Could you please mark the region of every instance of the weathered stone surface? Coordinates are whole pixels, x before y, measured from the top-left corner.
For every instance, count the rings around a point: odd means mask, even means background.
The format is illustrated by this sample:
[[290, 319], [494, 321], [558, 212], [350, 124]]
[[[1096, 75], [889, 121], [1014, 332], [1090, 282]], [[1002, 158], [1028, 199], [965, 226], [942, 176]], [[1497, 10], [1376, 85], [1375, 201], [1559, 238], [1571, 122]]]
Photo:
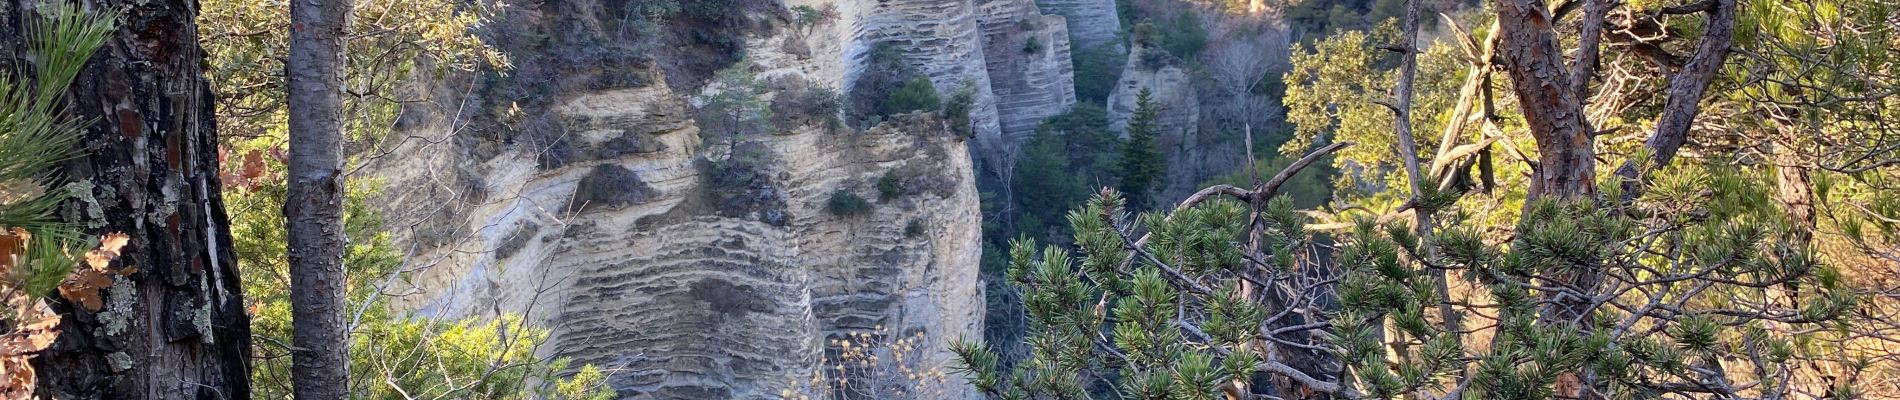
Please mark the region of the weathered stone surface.
[[[1065, 112], [1075, 101], [1067, 22], [1059, 15], [1044, 15], [1032, 0], [849, 0], [832, 3], [840, 9], [842, 46], [834, 50], [819, 42], [809, 46], [817, 55], [836, 50], [846, 94], [866, 65], [874, 46], [887, 42], [899, 48], [907, 61], [930, 79], [945, 99], [960, 90], [971, 90], [975, 100], [970, 117], [977, 136], [975, 152], [991, 169], [1000, 171], [1017, 144], [1044, 118]], [[821, 69], [832, 65], [820, 60]]]
[[1105, 44], [1119, 46], [1120, 20], [1115, 0], [1035, 0], [1038, 6], [1046, 12], [1063, 16], [1067, 19], [1069, 35], [1075, 47], [1083, 49], [1091, 49]]
[[854, 82], [867, 63], [875, 46], [880, 43], [890, 43], [902, 52], [906, 60], [931, 80], [939, 92], [946, 98], [959, 90], [972, 90], [975, 100], [971, 117], [980, 144], [995, 142], [1001, 137], [996, 100], [987, 70], [983, 42], [978, 24], [979, 11], [972, 0], [857, 0], [838, 2], [841, 13], [850, 16], [851, 32], [844, 38], [849, 44], [843, 49], [844, 69], [843, 83]]
[[[979, 217], [972, 162], [965, 139], [948, 133], [943, 118], [927, 113], [898, 116], [862, 133], [833, 133], [809, 124], [747, 139], [741, 155], [766, 160], [755, 173], [772, 187], [779, 217], [722, 214], [708, 199], [707, 163], [729, 161], [736, 151], [724, 143], [703, 144], [682, 91], [662, 81], [651, 85], [560, 93], [543, 115], [582, 156], [550, 169], [536, 161], [545, 148], [515, 142], [490, 153], [453, 148], [453, 118], [424, 118], [415, 129], [421, 140], [404, 143], [370, 169], [393, 189], [384, 199], [394, 216], [392, 226], [448, 225], [470, 234], [418, 249], [408, 262], [421, 267], [403, 304], [423, 315], [484, 316], [499, 312], [523, 313], [552, 332], [543, 353], [607, 368], [621, 397], [648, 399], [765, 399], [814, 376], [829, 348], [826, 340], [881, 328], [893, 335], [923, 335], [911, 367], [924, 371], [949, 366], [948, 342], [979, 335], [984, 303], [978, 289]], [[748, 38], [747, 51], [765, 80], [794, 74], [821, 85], [845, 82], [833, 68], [785, 51], [785, 40], [824, 40], [780, 35]], [[866, 198], [879, 198], [875, 183], [893, 169], [922, 170], [929, 188], [877, 203], [869, 213], [844, 219], [823, 211], [826, 198], [842, 189]], [[855, 378], [862, 384], [925, 393], [901, 398], [974, 399], [969, 387], [952, 375], [940, 383]], [[468, 201], [438, 185], [441, 171], [464, 171], [476, 176], [482, 201]], [[906, 235], [906, 226], [921, 218], [922, 235]], [[562, 207], [579, 201], [594, 204], [577, 213]], [[809, 46], [811, 60], [824, 57], [826, 46]], [[980, 64], [962, 71], [984, 77]]]
[[1030, 135], [1043, 119], [1066, 112], [1076, 101], [1066, 21], [1062, 16], [1041, 14], [1032, 0], [978, 0], [978, 7], [982, 12], [979, 21], [984, 40], [988, 74], [998, 102], [997, 110], [1004, 139], [1012, 148]]

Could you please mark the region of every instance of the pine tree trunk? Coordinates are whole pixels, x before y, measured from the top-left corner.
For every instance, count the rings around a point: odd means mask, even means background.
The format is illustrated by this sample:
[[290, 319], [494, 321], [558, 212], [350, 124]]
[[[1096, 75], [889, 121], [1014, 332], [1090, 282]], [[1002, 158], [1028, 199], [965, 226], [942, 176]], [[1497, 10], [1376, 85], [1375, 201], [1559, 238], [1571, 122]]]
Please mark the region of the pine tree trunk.
[[[34, 360], [43, 397], [66, 399], [248, 399], [250, 334], [221, 193], [212, 97], [201, 70], [204, 58], [195, 30], [196, 1], [185, 0], [81, 0], [88, 12], [118, 11], [117, 31], [85, 67], [69, 90], [65, 111], [68, 116], [95, 122], [83, 132], [81, 155], [63, 165], [61, 173], [74, 197], [61, 210], [62, 219], [80, 225], [89, 236], [123, 231], [131, 240], [113, 267], [137, 269], [102, 292], [103, 307], [95, 311], [53, 295], [54, 308], [63, 316], [60, 336], [52, 347]], [[0, 68], [30, 77], [23, 31], [39, 20], [36, 0], [0, 0]]]
[[292, 0], [290, 54], [287, 64], [289, 120], [289, 186], [284, 211], [287, 219], [293, 326], [293, 391], [297, 399], [318, 400], [344, 399], [348, 392], [348, 352], [343, 254], [346, 243], [342, 230], [341, 143], [340, 53], [342, 34], [350, 6], [348, 0]]
[[1513, 88], [1531, 133], [1537, 142], [1540, 168], [1533, 173], [1529, 194], [1531, 198], [1550, 196], [1558, 198], [1594, 197], [1595, 159], [1593, 133], [1585, 119], [1583, 101], [1572, 87], [1572, 81], [1556, 39], [1551, 14], [1542, 0], [1503, 0], [1498, 2], [1500, 41], [1499, 53], [1512, 80]]
[[[1582, 82], [1588, 76], [1573, 76], [1566, 64], [1554, 30], [1556, 21], [1543, 0], [1500, 0], [1498, 4], [1500, 41], [1498, 50], [1530, 131], [1537, 143], [1539, 166], [1533, 173], [1528, 193], [1529, 198], [1590, 199], [1596, 197], [1594, 133], [1585, 116]], [[1550, 303], [1539, 312], [1538, 324], [1560, 324], [1574, 322], [1587, 325], [1590, 299], [1573, 296], [1547, 294], [1543, 297]], [[1580, 399], [1592, 398], [1586, 388], [1595, 385], [1588, 371], [1565, 371], [1553, 389], [1558, 398]], [[1604, 277], [1601, 270], [1587, 269], [1549, 278], [1555, 285], [1579, 288], [1585, 293], [1594, 293]], [[1525, 206], [1527, 211], [1533, 204], [1527, 200]]]
[[[1776, 198], [1791, 225], [1788, 230], [1787, 244], [1791, 252], [1811, 251], [1813, 239], [1813, 231], [1817, 229], [1817, 216], [1815, 211], [1813, 185], [1808, 166], [1798, 153], [1794, 142], [1799, 140], [1799, 130], [1784, 127], [1782, 133], [1786, 140], [1775, 143], [1774, 158], [1776, 177]], [[1791, 281], [1777, 287], [1766, 288], [1769, 299], [1774, 305], [1800, 310], [1800, 287], [1798, 281]]]

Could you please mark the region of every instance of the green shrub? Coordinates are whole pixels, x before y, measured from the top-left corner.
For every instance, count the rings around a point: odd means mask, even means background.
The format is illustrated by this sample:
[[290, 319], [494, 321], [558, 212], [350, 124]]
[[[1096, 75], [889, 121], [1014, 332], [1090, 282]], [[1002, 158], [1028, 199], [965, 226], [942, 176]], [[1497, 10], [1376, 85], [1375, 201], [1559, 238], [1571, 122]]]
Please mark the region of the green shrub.
[[1202, 23], [1198, 13], [1190, 10], [1182, 10], [1169, 22], [1163, 31], [1160, 46], [1165, 49], [1171, 54], [1183, 59], [1193, 59], [1205, 48], [1209, 40], [1209, 35]]
[[761, 143], [747, 141], [734, 145], [730, 156], [723, 160], [701, 159], [695, 163], [700, 168], [706, 189], [704, 193], [708, 202], [719, 216], [735, 218], [752, 218], [776, 226], [783, 226], [789, 222], [785, 210], [787, 196], [772, 177], [770, 166], [777, 160], [772, 152]]
[[839, 118], [842, 108], [841, 100], [837, 91], [825, 86], [812, 84], [794, 74], [773, 80], [771, 87], [777, 94], [771, 97], [770, 108], [771, 124], [781, 130], [792, 130], [800, 126], [815, 126], [823, 128], [830, 132], [835, 132], [844, 126]]
[[889, 96], [884, 103], [882, 115], [889, 115], [902, 114], [922, 110], [935, 110], [940, 108], [942, 102], [936, 91], [932, 82], [926, 76], [918, 76], [906, 82]]
[[813, 88], [806, 92], [803, 100], [804, 110], [807, 116], [817, 120], [824, 121], [824, 127], [832, 133], [843, 127], [839, 116], [842, 108], [842, 104], [839, 93], [835, 90], [828, 87], [820, 86]]
[[970, 116], [974, 103], [974, 97], [975, 87], [967, 83], [954, 94], [949, 101], [945, 102], [942, 108], [944, 118], [950, 123], [952, 131], [965, 137], [974, 137], [975, 134]]
[[857, 129], [865, 129], [874, 126], [892, 112], [889, 103], [896, 93], [914, 79], [921, 76], [914, 67], [906, 62], [902, 50], [887, 41], [875, 44], [869, 54], [863, 73], [859, 75], [844, 99], [846, 122]]
[[734, 140], [765, 134], [775, 129], [771, 124], [773, 111], [766, 97], [769, 87], [750, 68], [750, 63], [742, 63], [718, 71], [714, 79], [720, 90], [706, 97], [696, 116], [702, 131], [703, 145], [718, 143], [729, 143]]
[[888, 201], [897, 197], [902, 194], [900, 186], [900, 178], [895, 170], [885, 173], [876, 184], [876, 188], [879, 193], [879, 201]]
[[847, 190], [840, 189], [832, 193], [826, 204], [826, 210], [834, 215], [843, 216], [854, 216], [869, 213], [873, 206], [866, 200]]
[[921, 219], [911, 219], [906, 225], [904, 229], [904, 235], [908, 238], [914, 238], [922, 236], [925, 232], [925, 228]]
[[1031, 54], [1035, 54], [1042, 51], [1043, 47], [1039, 40], [1035, 37], [1029, 37], [1026, 41], [1022, 49], [1024, 53]]

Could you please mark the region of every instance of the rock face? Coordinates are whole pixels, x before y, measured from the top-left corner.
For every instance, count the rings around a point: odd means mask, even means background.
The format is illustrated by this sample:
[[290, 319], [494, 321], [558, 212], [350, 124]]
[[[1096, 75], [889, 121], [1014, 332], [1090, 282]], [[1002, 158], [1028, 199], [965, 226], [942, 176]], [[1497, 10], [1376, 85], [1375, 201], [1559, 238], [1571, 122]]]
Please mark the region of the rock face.
[[1066, 20], [1059, 15], [1043, 15], [1031, 0], [980, 0], [977, 5], [981, 11], [980, 25], [987, 57], [987, 69], [994, 92], [998, 99], [998, 110], [1002, 134], [1012, 148], [1033, 133], [1042, 120], [1065, 112], [1076, 102], [1070, 44]]
[[972, 0], [853, 0], [839, 2], [842, 14], [849, 15], [845, 20], [851, 22], [847, 48], [843, 48], [845, 93], [850, 93], [849, 87], [868, 64], [874, 48], [881, 43], [888, 43], [901, 51], [906, 61], [930, 79], [939, 92], [946, 97], [960, 90], [972, 90], [975, 97], [971, 117], [979, 142], [985, 144], [998, 141], [1001, 134], [996, 101], [988, 72], [981, 33], [977, 25], [980, 14]]
[[[624, 399], [777, 399], [782, 390], [827, 397], [832, 367], [841, 362], [835, 340], [908, 341], [902, 367], [886, 349], [879, 367], [847, 375], [859, 398], [965, 399], [976, 394], [953, 374], [918, 381], [897, 372], [938, 373], [949, 365], [948, 342], [979, 335], [984, 303], [979, 289], [980, 215], [968, 139], [950, 132], [946, 119], [931, 113], [900, 114], [864, 132], [832, 131], [811, 120], [776, 126], [772, 134], [708, 143], [691, 105], [712, 89], [671, 81], [661, 61], [602, 64], [620, 78], [560, 86], [511, 123], [521, 132], [489, 136], [464, 134], [461, 99], [448, 96], [429, 111], [404, 110], [404, 134], [423, 139], [403, 142], [366, 169], [390, 188], [382, 197], [403, 247], [413, 247], [398, 303], [424, 316], [484, 316], [516, 312], [552, 331], [542, 352], [611, 370], [609, 382]], [[792, 93], [778, 82], [837, 88], [850, 81], [855, 44], [897, 39], [917, 58], [941, 83], [972, 81], [988, 100], [990, 130], [1001, 132], [970, 0], [841, 1], [841, 19], [803, 32], [788, 28], [743, 33], [746, 68], [773, 85], [772, 99]], [[870, 199], [868, 212], [840, 212], [828, 204], [842, 196]], [[555, 71], [552, 77], [576, 75], [532, 58], [517, 58], [518, 69]], [[851, 41], [832, 37], [851, 25]], [[755, 24], [783, 24], [782, 20], [753, 18]], [[549, 21], [559, 18], [530, 15], [523, 19]]]
[[960, 90], [971, 90], [975, 100], [970, 117], [977, 136], [976, 154], [993, 168], [1010, 161], [1007, 155], [1046, 117], [1066, 112], [1075, 101], [1067, 23], [1061, 16], [1042, 14], [1033, 0], [847, 0], [834, 3], [840, 10], [845, 45], [837, 50], [843, 65], [843, 82], [847, 94], [878, 44], [887, 42], [901, 51], [906, 61], [928, 77], [945, 99]]
[[1047, 12], [1063, 16], [1067, 19], [1069, 32], [1072, 40], [1077, 48], [1090, 49], [1107, 44], [1119, 46], [1118, 36], [1121, 29], [1116, 0], [1035, 0], [1041, 9]]
[[1188, 71], [1176, 60], [1164, 53], [1150, 54], [1145, 53], [1163, 51], [1135, 46], [1115, 88], [1107, 100], [1107, 108], [1111, 129], [1124, 132], [1137, 107], [1139, 94], [1144, 90], [1150, 91], [1151, 101], [1160, 108], [1157, 126], [1162, 130], [1157, 145], [1168, 161], [1167, 176], [1162, 192], [1164, 197], [1176, 197], [1176, 193], [1193, 190], [1201, 178], [1195, 168], [1184, 168], [1195, 156], [1200, 134], [1199, 124], [1201, 112], [1196, 88]]

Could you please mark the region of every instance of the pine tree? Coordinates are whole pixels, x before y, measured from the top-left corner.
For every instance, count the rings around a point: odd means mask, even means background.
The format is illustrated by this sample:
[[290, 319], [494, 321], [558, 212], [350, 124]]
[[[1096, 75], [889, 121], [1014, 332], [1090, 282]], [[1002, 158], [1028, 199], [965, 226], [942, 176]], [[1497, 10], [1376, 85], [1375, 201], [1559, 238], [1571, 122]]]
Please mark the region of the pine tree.
[[[1144, 399], [1244, 398], [1433, 398], [1438, 399], [1669, 398], [1862, 398], [1893, 373], [1883, 344], [1893, 328], [1888, 285], [1863, 283], [1835, 265], [1891, 264], [1891, 254], [1861, 243], [1861, 254], [1815, 243], [1815, 217], [1783, 204], [1827, 206], [1828, 192], [1861, 185], [1787, 176], [1789, 165], [1764, 165], [1762, 155], [1787, 156], [1787, 148], [1736, 147], [1737, 158], [1700, 151], [1672, 156], [1680, 148], [1725, 147], [1748, 118], [1723, 119], [1714, 139], [1695, 135], [1704, 90], [1723, 67], [1737, 20], [1737, 1], [1715, 0], [1657, 11], [1644, 24], [1696, 19], [1706, 23], [1693, 54], [1670, 76], [1640, 77], [1598, 73], [1600, 51], [1625, 50], [1602, 42], [1622, 39], [1597, 30], [1622, 2], [1584, 0], [1574, 9], [1548, 11], [1538, 0], [1499, 1], [1500, 22], [1482, 42], [1459, 31], [1470, 66], [1457, 98], [1446, 96], [1445, 69], [1418, 70], [1422, 56], [1411, 48], [1419, 20], [1417, 2], [1408, 2], [1397, 45], [1366, 43], [1401, 53], [1395, 75], [1310, 58], [1295, 61], [1303, 84], [1344, 90], [1303, 90], [1291, 94], [1359, 97], [1348, 101], [1295, 97], [1306, 116], [1302, 133], [1351, 132], [1308, 138], [1334, 141], [1253, 190], [1219, 184], [1196, 192], [1175, 209], [1128, 216], [1115, 193], [1106, 193], [1068, 216], [1075, 233], [1073, 252], [1019, 241], [1012, 251], [1011, 282], [1022, 291], [1031, 321], [1030, 358], [1007, 368], [980, 343], [962, 343], [954, 349], [973, 385], [997, 399], [1100, 398], [1103, 391]], [[1365, 144], [1360, 152], [1403, 163], [1410, 191], [1368, 186], [1403, 203], [1355, 217], [1296, 211], [1274, 189], [1305, 165], [1355, 138], [1375, 136], [1397, 140]], [[1531, 169], [1498, 196], [1461, 193], [1455, 171], [1490, 162], [1482, 151], [1498, 143]], [[1434, 157], [1424, 160], [1413, 135], [1413, 88], [1440, 89], [1437, 105], [1453, 104]], [[1790, 105], [1832, 107], [1886, 95], [1800, 103], [1813, 87], [1784, 91], [1770, 87], [1763, 98], [1741, 98], [1728, 105], [1771, 117], [1821, 120]], [[1585, 111], [1627, 100], [1591, 91], [1599, 78], [1606, 88], [1636, 82], [1667, 88], [1659, 107], [1600, 115]], [[1606, 150], [1594, 137], [1609, 132], [1590, 124], [1656, 120], [1644, 141]], [[1852, 193], [1838, 200], [1887, 220], [1896, 204], [1868, 193]], [[1848, 219], [1837, 233], [1851, 241], [1892, 242], [1891, 220], [1871, 235]], [[1576, 61], [1567, 60], [1560, 24], [1566, 12], [1583, 25]], [[1894, 169], [1871, 165], [1851, 170], [1855, 181], [1888, 188]], [[1886, 125], [1830, 121], [1829, 130], [1873, 137], [1891, 134]], [[1602, 63], [1671, 62], [1675, 49], [1653, 48], [1648, 56], [1601, 57]], [[1618, 158], [1634, 171], [1599, 180], [1595, 163]], [[1780, 12], [1758, 2], [1741, 21], [1759, 24]], [[1891, 46], [1885, 35], [1826, 38]], [[1821, 153], [1855, 153], [1857, 146], [1827, 141]], [[1779, 156], [1774, 162], [1819, 164], [1830, 159]], [[1892, 163], [1890, 155], [1860, 154], [1852, 162]], [[1890, 16], [1892, 8], [1861, 8], [1861, 18]], [[1499, 209], [1522, 213], [1503, 221], [1481, 221]], [[1479, 122], [1487, 135], [1473, 142], [1463, 134]], [[1866, 72], [1882, 60], [1840, 62]], [[1761, 85], [1760, 70], [1749, 70], [1741, 85]], [[1846, 5], [1822, 1], [1810, 9], [1830, 13]], [[1523, 141], [1535, 142], [1537, 160], [1516, 148]], [[1765, 48], [1788, 48], [1813, 40], [1795, 39]], [[1789, 32], [1801, 37], [1828, 36], [1821, 30]], [[1515, 88], [1501, 103], [1492, 91]], [[1491, 69], [1511, 85], [1495, 85]]]
[[1128, 196], [1131, 209], [1146, 210], [1152, 205], [1153, 190], [1163, 184], [1164, 174], [1167, 162], [1158, 147], [1158, 138], [1161, 129], [1158, 124], [1160, 109], [1153, 103], [1150, 91], [1145, 88], [1138, 94], [1136, 110], [1127, 127], [1127, 138], [1122, 144], [1120, 153], [1118, 190]]
[[296, 398], [319, 399], [345, 399], [349, 394], [349, 346], [344, 258], [347, 243], [343, 237], [343, 201], [342, 170], [344, 166], [341, 82], [342, 39], [351, 5], [348, 0], [329, 2], [292, 2], [291, 11], [292, 30], [286, 71], [289, 93], [289, 156], [287, 172], [290, 180], [284, 210], [287, 222], [293, 323], [293, 391]]
[[1023, 148], [1023, 154], [1017, 159], [1011, 184], [1019, 207], [1015, 224], [1016, 232], [1038, 238], [1046, 238], [1050, 228], [1066, 211], [1087, 197], [1088, 191], [1069, 163], [1064, 138], [1056, 133], [1050, 126], [1045, 125], [1037, 130]]
[[773, 128], [771, 124], [772, 113], [767, 96], [766, 83], [750, 70], [752, 64], [745, 60], [735, 65], [718, 71], [714, 78], [718, 91], [706, 97], [699, 111], [702, 124], [706, 129], [703, 135], [705, 143], [731, 145], [736, 141], [765, 134]]
[[[113, 237], [121, 246], [114, 261], [85, 263], [79, 271], [109, 272], [74, 279], [50, 306], [61, 315], [59, 339], [32, 360], [39, 379], [39, 398], [247, 398], [250, 336], [220, 188], [215, 126], [210, 115], [214, 101], [204, 77], [204, 53], [198, 44], [194, 1], [153, 0], [149, 1], [47, 1], [0, 8], [0, 70], [35, 73], [37, 82], [12, 86], [15, 99], [51, 100], [56, 93], [65, 93], [62, 101], [1, 113], [0, 119], [29, 117], [21, 123], [0, 123], [9, 136], [32, 132], [54, 121], [84, 121], [63, 131], [76, 137], [48, 177], [61, 185], [44, 188], [67, 197], [54, 214], [60, 223], [79, 229], [84, 237]], [[117, 14], [116, 23], [73, 23], [103, 16], [109, 9]], [[106, 39], [89, 46], [71, 39], [96, 34]], [[48, 119], [37, 111], [58, 110], [67, 119]], [[57, 40], [45, 48], [33, 49], [38, 40]], [[5, 143], [0, 153], [24, 149]], [[66, 21], [41, 24], [46, 16]]]
[[[1022, 291], [1030, 326], [1030, 357], [1011, 369], [999, 367], [995, 356], [981, 343], [961, 343], [953, 349], [972, 384], [996, 398], [1080, 398], [1103, 376], [1115, 391], [1145, 399], [1216, 399], [1220, 392], [1311, 398], [1314, 393], [1349, 399], [1401, 397], [1543, 399], [1584, 384], [1613, 398], [1646, 394], [1742, 393], [1732, 382], [1773, 382], [1772, 392], [1852, 390], [1853, 382], [1789, 382], [1786, 365], [1835, 357], [1807, 351], [1802, 343], [1837, 343], [1828, 330], [1859, 319], [1849, 313], [1861, 302], [1835, 268], [1789, 247], [1793, 236], [1772, 201], [1767, 178], [1734, 173], [1732, 166], [1712, 165], [1658, 176], [1644, 197], [1630, 204], [1544, 198], [1533, 201], [1512, 243], [1492, 244], [1463, 222], [1449, 197], [1424, 200], [1418, 207], [1453, 226], [1429, 232], [1438, 255], [1426, 256], [1423, 238], [1405, 223], [1358, 219], [1330, 245], [1307, 230], [1309, 222], [1283, 195], [1261, 205], [1227, 200], [1222, 195], [1196, 196], [1180, 209], [1128, 217], [1119, 196], [1111, 190], [1070, 214], [1075, 253], [1026, 241], [1013, 242], [1008, 280]], [[1439, 267], [1461, 271], [1459, 302], [1483, 306], [1456, 310], [1476, 333], [1445, 330], [1433, 274]], [[1559, 320], [1543, 297], [1567, 295], [1598, 299], [1581, 320]], [[1538, 284], [1588, 271], [1603, 271], [1610, 288], [1549, 287]], [[1762, 288], [1789, 282], [1805, 288], [1790, 305], [1760, 302]], [[1284, 387], [1252, 387], [1254, 382], [1292, 382]], [[1273, 193], [1232, 193], [1243, 201]], [[1605, 183], [1606, 198], [1619, 194], [1615, 183]]]
[[[34, 21], [30, 54], [37, 60], [35, 74], [17, 77], [12, 71], [0, 70], [0, 302], [10, 311], [0, 314], [0, 337], [6, 338], [5, 352], [0, 352], [0, 378], [9, 382], [0, 386], [0, 398], [38, 398], [38, 371], [29, 362], [57, 341], [63, 317], [49, 306], [57, 287], [59, 297], [94, 305], [103, 304], [96, 288], [61, 282], [69, 276], [78, 277], [75, 244], [81, 237], [80, 225], [58, 221], [58, 205], [71, 198], [66, 190], [57, 189], [61, 183], [53, 173], [60, 163], [78, 155], [80, 149], [74, 146], [88, 123], [65, 116], [60, 109], [66, 91], [86, 61], [110, 35], [115, 21], [111, 13], [89, 14], [61, 2], [42, 6], [43, 19]], [[87, 267], [89, 284], [112, 279], [112, 275]], [[125, 235], [109, 235], [99, 241], [125, 244]]]

